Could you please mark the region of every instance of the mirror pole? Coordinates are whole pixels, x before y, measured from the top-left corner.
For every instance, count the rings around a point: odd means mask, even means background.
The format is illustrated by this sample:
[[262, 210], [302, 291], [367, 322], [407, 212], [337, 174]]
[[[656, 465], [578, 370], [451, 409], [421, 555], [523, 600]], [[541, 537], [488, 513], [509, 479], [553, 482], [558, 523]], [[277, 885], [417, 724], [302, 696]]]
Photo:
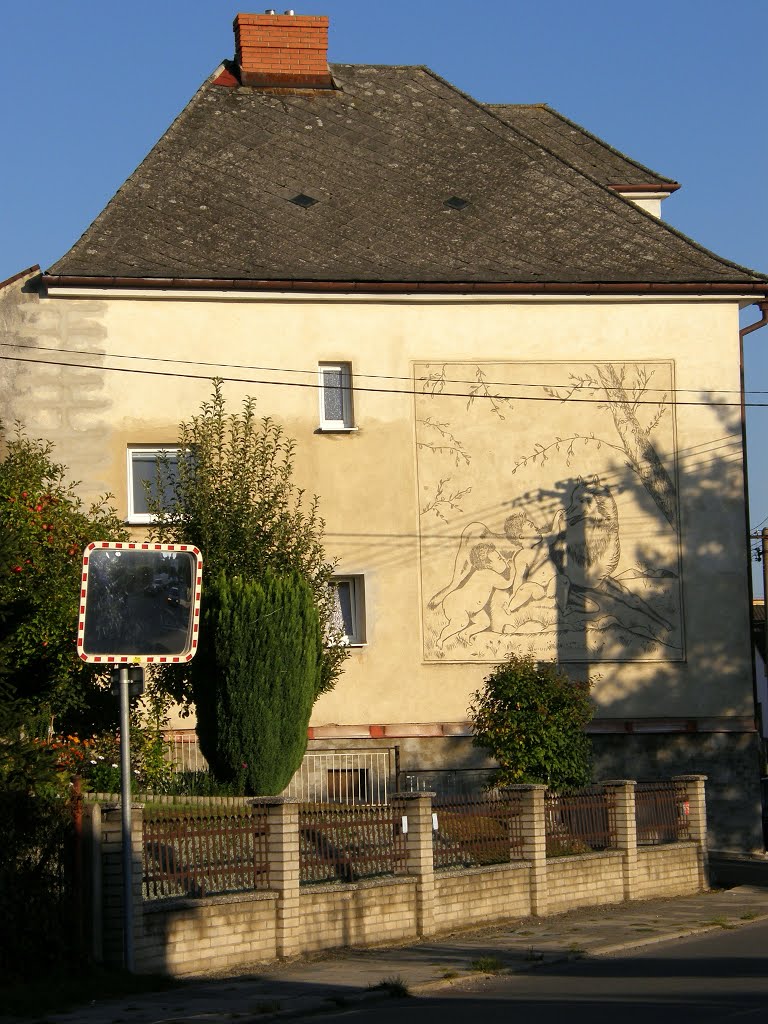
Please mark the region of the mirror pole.
[[134, 970], [133, 901], [132, 882], [132, 862], [131, 785], [130, 726], [129, 670], [126, 665], [118, 668], [119, 676], [120, 704], [120, 747], [121, 781], [122, 837], [123, 911], [123, 961], [125, 969], [132, 974]]

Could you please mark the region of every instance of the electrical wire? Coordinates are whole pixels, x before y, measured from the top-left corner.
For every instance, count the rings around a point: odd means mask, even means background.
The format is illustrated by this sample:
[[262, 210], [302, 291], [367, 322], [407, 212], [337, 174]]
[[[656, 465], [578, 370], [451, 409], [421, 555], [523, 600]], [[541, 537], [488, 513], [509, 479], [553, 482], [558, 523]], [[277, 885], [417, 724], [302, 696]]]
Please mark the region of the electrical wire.
[[[114, 359], [170, 363], [183, 366], [207, 366], [218, 369], [231, 369], [292, 374], [317, 375], [318, 369], [302, 369], [286, 367], [275, 367], [234, 363], [118, 353], [98, 353], [98, 355]], [[75, 349], [36, 345], [24, 345], [12, 342], [0, 342], [0, 347], [21, 349], [36, 352], [48, 352], [60, 354], [85, 355], [94, 354]], [[573, 382], [555, 384], [536, 382], [510, 382], [486, 381], [487, 386], [494, 386], [515, 388], [528, 387], [545, 387], [567, 389], [574, 387]], [[374, 374], [355, 372], [354, 379], [406, 381], [410, 382], [411, 378], [399, 375]], [[643, 392], [657, 392], [665, 394], [694, 394], [702, 390], [698, 388], [656, 388], [644, 385]], [[442, 379], [448, 384], [474, 384], [472, 380], [446, 377]], [[741, 394], [738, 389], [718, 389], [716, 394]], [[745, 394], [768, 394], [768, 390], [748, 389]], [[437, 360], [431, 362], [446, 365], [445, 361]], [[489, 361], [479, 360], [477, 366]], [[472, 363], [472, 360], [454, 361]], [[568, 400], [555, 396], [558, 401]], [[603, 386], [595, 382], [596, 387]]]
[[[471, 400], [530, 402], [555, 402], [559, 404], [565, 402], [606, 405], [624, 404], [622, 400], [614, 400], [607, 397], [585, 398], [571, 394], [566, 399], [555, 395], [535, 396], [514, 396], [473, 392], [427, 391], [410, 388], [379, 388], [353, 385], [353, 392], [399, 395], [413, 395], [434, 398], [456, 397]], [[210, 380], [210, 374], [179, 373], [168, 370], [159, 370], [125, 367], [115, 367], [92, 363], [74, 363], [58, 360], [36, 360], [29, 357], [2, 355], [0, 359], [15, 362], [124, 373], [129, 373], [185, 379]], [[255, 384], [271, 386], [308, 388], [318, 390], [325, 386], [319, 382], [293, 382], [266, 380], [250, 377], [223, 377], [217, 374], [224, 382]], [[669, 403], [678, 406], [711, 407], [741, 407], [741, 401], [698, 401], [671, 399]], [[659, 400], [647, 400], [631, 398], [629, 403], [634, 406], [643, 405], [659, 406]], [[745, 402], [747, 408], [768, 408], [768, 402]], [[112, 356], [100, 353], [91, 353], [99, 358], [143, 358], [136, 356]], [[545, 385], [526, 385], [539, 387]], [[461, 381], [466, 384], [473, 382]]]

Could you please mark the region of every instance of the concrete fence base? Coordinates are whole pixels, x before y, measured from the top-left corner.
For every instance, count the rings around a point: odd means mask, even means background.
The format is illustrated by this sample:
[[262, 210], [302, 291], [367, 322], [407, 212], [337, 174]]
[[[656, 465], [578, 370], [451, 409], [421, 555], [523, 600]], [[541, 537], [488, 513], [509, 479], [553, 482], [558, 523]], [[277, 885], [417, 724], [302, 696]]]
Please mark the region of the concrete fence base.
[[[407, 822], [407, 875], [364, 880], [349, 884], [300, 885], [298, 807], [286, 798], [263, 799], [269, 814], [269, 889], [255, 892], [206, 897], [143, 901], [141, 893], [142, 850], [141, 807], [133, 808], [134, 883], [132, 904], [135, 970], [188, 976], [327, 949], [413, 940], [447, 931], [526, 917], [558, 914], [574, 908], [693, 893], [706, 888], [706, 824], [703, 776], [682, 776], [675, 780], [685, 786], [689, 840], [661, 846], [638, 847], [635, 831], [634, 782], [621, 780], [604, 784], [614, 793], [616, 849], [549, 859], [546, 855], [544, 786], [521, 786], [523, 801], [523, 858], [509, 863], [434, 871], [432, 851], [432, 794], [401, 794], [393, 799]], [[111, 963], [121, 963], [123, 922], [118, 806], [90, 805], [87, 815], [91, 871], [92, 939], [94, 958]]]

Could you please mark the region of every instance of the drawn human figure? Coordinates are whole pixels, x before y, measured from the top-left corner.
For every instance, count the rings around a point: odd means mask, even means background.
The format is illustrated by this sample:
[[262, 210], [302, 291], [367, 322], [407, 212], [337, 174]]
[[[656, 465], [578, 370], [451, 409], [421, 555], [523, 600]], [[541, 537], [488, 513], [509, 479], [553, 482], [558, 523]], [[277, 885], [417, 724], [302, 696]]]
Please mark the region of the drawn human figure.
[[482, 522], [472, 522], [462, 532], [455, 560], [453, 573], [450, 583], [444, 587], [433, 596], [428, 603], [428, 609], [433, 610], [438, 608], [446, 597], [462, 585], [467, 577], [473, 570], [470, 554], [472, 547], [481, 541], [492, 536], [491, 531]]
[[561, 508], [555, 515], [551, 526], [543, 532], [529, 519], [524, 516], [513, 525], [508, 519], [504, 530], [518, 529], [517, 537], [521, 545], [513, 557], [513, 585], [510, 597], [503, 605], [503, 612], [509, 614], [524, 607], [530, 602], [546, 598], [553, 599], [561, 613], [567, 604], [570, 583], [567, 576], [559, 572], [551, 557], [551, 544], [563, 533], [564, 513]]
[[459, 586], [448, 593], [442, 600], [443, 611], [448, 621], [437, 641], [437, 647], [441, 649], [447, 640], [456, 637], [462, 644], [468, 644], [475, 635], [490, 627], [490, 617], [486, 608], [495, 590], [508, 590], [513, 582], [508, 575], [509, 566], [492, 542], [479, 542], [469, 548], [468, 556], [471, 568]]

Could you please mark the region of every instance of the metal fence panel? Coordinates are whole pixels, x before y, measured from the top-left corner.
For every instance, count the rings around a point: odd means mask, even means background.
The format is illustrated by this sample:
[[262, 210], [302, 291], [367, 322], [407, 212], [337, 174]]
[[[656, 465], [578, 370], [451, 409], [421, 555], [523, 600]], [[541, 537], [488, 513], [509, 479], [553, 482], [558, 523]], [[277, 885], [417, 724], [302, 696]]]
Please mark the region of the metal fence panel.
[[615, 803], [614, 796], [596, 787], [565, 795], [547, 792], [545, 798], [546, 852], [548, 857], [572, 855], [610, 848], [616, 846]]
[[433, 831], [433, 856], [435, 869], [473, 866], [508, 862], [522, 857], [523, 840], [522, 827], [522, 798], [520, 794], [501, 791], [491, 791], [475, 796], [437, 796], [433, 802], [436, 827]]
[[660, 845], [690, 839], [689, 824], [689, 809], [685, 787], [673, 781], [657, 781], [659, 782], [638, 783], [635, 790], [636, 828], [638, 845]]
[[299, 809], [300, 876], [303, 883], [334, 881], [352, 882], [362, 878], [381, 875], [406, 873], [407, 864], [405, 838], [402, 829], [402, 817], [389, 805], [369, 805], [315, 804], [303, 804]]
[[266, 809], [249, 808], [240, 812], [202, 814], [194, 812], [161, 811], [154, 813], [145, 813], [143, 824], [143, 894], [145, 899], [151, 900], [182, 896], [201, 896], [229, 892], [247, 891], [268, 887], [269, 870], [267, 844], [268, 825]]

